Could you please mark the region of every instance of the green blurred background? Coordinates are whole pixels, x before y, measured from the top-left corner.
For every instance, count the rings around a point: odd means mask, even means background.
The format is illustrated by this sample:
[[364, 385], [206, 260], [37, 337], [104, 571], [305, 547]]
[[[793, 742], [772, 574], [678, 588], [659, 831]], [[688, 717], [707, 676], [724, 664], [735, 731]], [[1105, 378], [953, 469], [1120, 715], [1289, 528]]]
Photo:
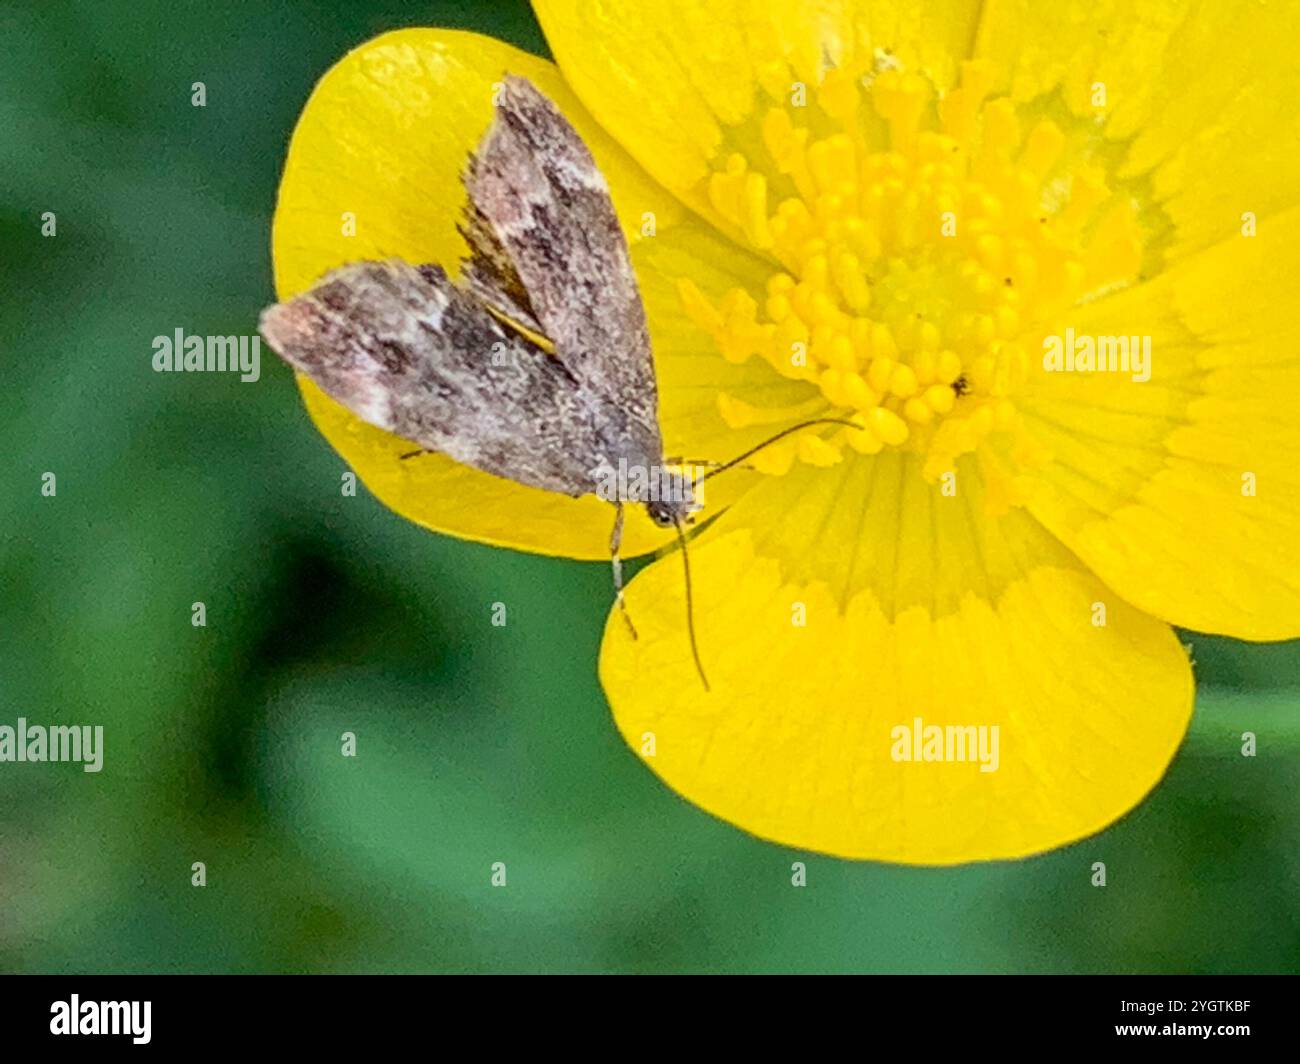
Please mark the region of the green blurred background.
[[[0, 4], [0, 442], [0, 587], [0, 723], [103, 723], [108, 753], [98, 776], [71, 765], [0, 765], [0, 971], [1160, 971], [1294, 971], [1300, 968], [1300, 709], [1300, 643], [1260, 647], [1193, 635], [1200, 694], [1190, 737], [1154, 796], [1104, 835], [1035, 860], [941, 871], [841, 862], [761, 843], [691, 807], [661, 786], [618, 738], [594, 676], [598, 641], [610, 599], [607, 567], [521, 556], [429, 534], [389, 513], [365, 493], [340, 495], [341, 461], [308, 423], [288, 370], [265, 351], [262, 381], [151, 372], [155, 334], [248, 334], [272, 293], [268, 227], [288, 135], [315, 80], [350, 47], [401, 25], [466, 25], [544, 54], [546, 45], [525, 3], [47, 2]], [[339, 734], [358, 733], [359, 757], [340, 758]], [[808, 888], [789, 885], [793, 860], [808, 862]], [[506, 861], [509, 887], [490, 888], [489, 867]], [[1110, 885], [1090, 887], [1090, 865], [1105, 860]], [[1244, 730], [1259, 734], [1259, 756], [1239, 755]], [[490, 626], [492, 602], [508, 603], [509, 626]], [[42, 212], [57, 212], [57, 238], [40, 236]], [[206, 82], [208, 107], [191, 107], [191, 82]], [[208, 887], [189, 885], [193, 861], [207, 863]], [[57, 472], [58, 496], [40, 496], [42, 472]], [[207, 603], [207, 628], [191, 627], [190, 604]]]

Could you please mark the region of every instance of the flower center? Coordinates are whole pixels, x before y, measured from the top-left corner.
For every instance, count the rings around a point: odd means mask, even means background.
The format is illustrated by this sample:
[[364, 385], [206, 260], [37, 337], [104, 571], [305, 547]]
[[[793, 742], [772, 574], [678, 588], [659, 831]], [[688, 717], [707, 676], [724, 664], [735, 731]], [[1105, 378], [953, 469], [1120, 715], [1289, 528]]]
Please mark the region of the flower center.
[[1081, 297], [1136, 277], [1144, 253], [1133, 196], [1110, 189], [1104, 164], [1088, 155], [1096, 123], [1061, 110], [1057, 121], [1043, 104], [1022, 115], [1007, 97], [988, 99], [995, 71], [982, 59], [964, 63], [960, 85], [936, 100], [930, 82], [883, 55], [863, 74], [832, 68], [806, 96], [781, 63], [764, 85], [770, 104], [729, 139], [749, 150], [725, 150], [706, 188], [711, 206], [743, 242], [775, 265], [763, 293], [734, 289], [714, 305], [689, 279], [678, 284], [685, 307], [732, 362], [761, 356], [781, 375], [816, 386], [810, 402], [781, 410], [761, 410], [728, 395], [720, 397], [721, 414], [732, 427], [812, 415], [844, 417], [862, 428], [795, 436], [758, 457], [764, 472], [783, 473], [796, 458], [822, 466], [842, 460], [845, 447], [869, 455], [891, 447], [919, 453], [925, 478], [934, 480], [993, 433], [1019, 434], [1015, 396], [1025, 383], [1039, 340], [1051, 321]]

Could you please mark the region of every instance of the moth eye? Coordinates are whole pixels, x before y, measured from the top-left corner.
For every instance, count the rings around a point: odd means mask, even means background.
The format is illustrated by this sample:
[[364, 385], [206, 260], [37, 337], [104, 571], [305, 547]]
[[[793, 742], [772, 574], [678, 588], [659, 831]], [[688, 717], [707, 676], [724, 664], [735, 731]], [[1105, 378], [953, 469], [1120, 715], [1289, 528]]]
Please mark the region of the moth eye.
[[648, 514], [654, 523], [660, 527], [671, 527], [674, 523], [672, 515], [658, 504], [651, 504], [647, 506]]

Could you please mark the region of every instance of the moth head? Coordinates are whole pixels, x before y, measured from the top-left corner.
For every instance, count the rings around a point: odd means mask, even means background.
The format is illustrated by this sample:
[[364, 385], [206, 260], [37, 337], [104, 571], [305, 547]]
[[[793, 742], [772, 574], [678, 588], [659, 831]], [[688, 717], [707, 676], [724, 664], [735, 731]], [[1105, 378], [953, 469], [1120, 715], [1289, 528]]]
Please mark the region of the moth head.
[[646, 510], [652, 521], [660, 527], [669, 528], [683, 524], [692, 524], [698, 506], [692, 502], [686, 501], [673, 501], [655, 500], [645, 503]]
[[691, 465], [664, 465], [656, 468], [650, 480], [649, 493], [640, 497], [651, 519], [658, 526], [666, 528], [694, 523], [694, 514], [703, 507], [703, 467]]

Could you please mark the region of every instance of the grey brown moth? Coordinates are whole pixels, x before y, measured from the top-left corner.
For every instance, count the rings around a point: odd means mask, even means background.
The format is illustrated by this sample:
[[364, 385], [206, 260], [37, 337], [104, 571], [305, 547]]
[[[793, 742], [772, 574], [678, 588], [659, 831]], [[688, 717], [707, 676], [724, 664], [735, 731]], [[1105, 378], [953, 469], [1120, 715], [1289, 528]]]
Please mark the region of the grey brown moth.
[[[469, 196], [462, 232], [472, 250], [456, 284], [439, 265], [367, 260], [333, 270], [307, 293], [263, 311], [259, 328], [274, 351], [362, 420], [485, 472], [569, 496], [603, 494], [617, 484], [611, 548], [617, 601], [624, 610], [619, 552], [625, 503], [643, 504], [655, 523], [680, 531], [696, 509], [696, 481], [666, 462], [658, 419], [658, 400], [647, 322], [629, 255], [606, 184], [589, 150], [559, 110], [526, 79], [510, 76], [500, 86], [493, 123], [461, 176]], [[642, 476], [611, 479], [610, 469], [647, 470]]]

